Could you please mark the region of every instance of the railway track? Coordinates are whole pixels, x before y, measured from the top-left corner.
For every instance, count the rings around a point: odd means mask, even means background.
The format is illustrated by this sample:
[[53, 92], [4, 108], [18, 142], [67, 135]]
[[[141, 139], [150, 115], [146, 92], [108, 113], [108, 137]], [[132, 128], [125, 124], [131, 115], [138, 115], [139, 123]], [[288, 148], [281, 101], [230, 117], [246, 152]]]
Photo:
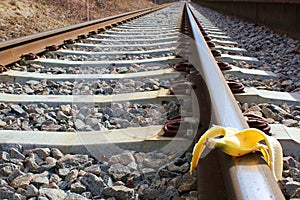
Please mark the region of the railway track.
[[[49, 176], [56, 170], [66, 183], [57, 182], [57, 189], [64, 188], [74, 192], [74, 182], [83, 184], [87, 190], [76, 190], [77, 195], [85, 193], [85, 198], [105, 198], [130, 199], [134, 197], [144, 199], [166, 199], [181, 195], [201, 199], [251, 199], [253, 195], [263, 199], [284, 199], [282, 194], [270, 170], [260, 156], [255, 154], [235, 159], [215, 150], [202, 159], [197, 171], [197, 178], [189, 174], [187, 166], [189, 154], [195, 142], [213, 124], [241, 129], [248, 128], [248, 124], [241, 112], [213, 56], [218, 51], [211, 51], [200, 30], [197, 12], [190, 4], [179, 3], [168, 6], [132, 13], [65, 29], [0, 44], [1, 71], [0, 78], [2, 82], [0, 99], [1, 115], [1, 145], [3, 152], [10, 152], [11, 159], [3, 153], [2, 160], [15, 164], [13, 158], [27, 161], [22, 161], [27, 172], [42, 174], [44, 168]], [[14, 182], [17, 177], [26, 176], [23, 173], [9, 176], [12, 172], [5, 174], [14, 185], [8, 191], [18, 191], [20, 195], [36, 197], [48, 192], [49, 184], [30, 180], [26, 183]], [[109, 171], [106, 175], [90, 170], [104, 180], [85, 174], [78, 175], [80, 167], [66, 162], [66, 157], [56, 155], [61, 151], [65, 154], [87, 154], [93, 159], [88, 166], [96, 166], [104, 172]], [[178, 189], [176, 194], [149, 183], [154, 177], [156, 170], [166, 183], [174, 174], [188, 179], [180, 183], [190, 189]], [[119, 169], [113, 168], [122, 161], [113, 162], [117, 155], [134, 156], [135, 167], [129, 162], [125, 164], [129, 171], [118, 177]], [[206, 32], [212, 32], [215, 36], [214, 43], [233, 45], [213, 27], [206, 26]], [[227, 61], [231, 59], [242, 59], [248, 62], [257, 62], [250, 57], [229, 56], [223, 55], [220, 61]], [[149, 186], [145, 190], [153, 191], [148, 194], [142, 191], [143, 184], [136, 182], [134, 173], [140, 170], [138, 178]], [[38, 158], [33, 155], [38, 155], [40, 164], [35, 169], [29, 160], [30, 155], [36, 163]], [[242, 52], [240, 48], [222, 47], [231, 52]], [[28, 195], [29, 187], [38, 187], [38, 192]], [[51, 156], [58, 160], [54, 166], [51, 159], [40, 161]], [[172, 171], [169, 166], [173, 164], [182, 168]], [[123, 187], [120, 193], [115, 192], [118, 185]], [[73, 172], [75, 179], [71, 181], [65, 177], [71, 177]], [[148, 171], [156, 162], [161, 164]], [[37, 151], [46, 153], [43, 159]], [[160, 193], [155, 193], [155, 187], [160, 189]], [[146, 152], [153, 157], [142, 156]], [[63, 193], [60, 198], [64, 199], [67, 194]], [[77, 156], [74, 162], [81, 162]], [[188, 184], [189, 180], [196, 186]], [[168, 162], [157, 162], [163, 159]], [[89, 182], [96, 182], [95, 186]], [[90, 196], [86, 194], [89, 189]], [[147, 166], [144, 160], [148, 160]]]

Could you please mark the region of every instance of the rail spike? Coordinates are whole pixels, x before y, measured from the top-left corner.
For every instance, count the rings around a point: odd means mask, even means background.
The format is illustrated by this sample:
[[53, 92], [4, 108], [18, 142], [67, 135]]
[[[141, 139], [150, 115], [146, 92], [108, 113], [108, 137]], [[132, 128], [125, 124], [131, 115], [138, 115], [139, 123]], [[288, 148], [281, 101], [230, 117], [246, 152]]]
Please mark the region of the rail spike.
[[228, 64], [230, 63], [224, 62], [219, 62], [221, 61], [217, 62], [217, 64], [221, 70], [229, 70], [233, 68]]
[[0, 66], [0, 73], [7, 72], [8, 70], [5, 66], [1, 65]]
[[27, 53], [29, 54], [25, 54], [21, 56], [22, 59], [27, 60], [34, 60], [38, 58], [38, 56], [36, 54], [32, 53]]
[[242, 93], [244, 92], [244, 88], [245, 88], [243, 84], [240, 82], [233, 80], [228, 80], [226, 81], [232, 92], [233, 93]]
[[52, 46], [47, 46], [46, 49], [48, 51], [55, 51], [59, 50], [59, 46], [55, 45], [50, 45]]
[[269, 131], [271, 131], [271, 128], [267, 121], [263, 118], [254, 114], [246, 113], [248, 114], [244, 114], [245, 117], [249, 126], [249, 127], [254, 128], [256, 128], [262, 131], [268, 135], [270, 136], [273, 134]]

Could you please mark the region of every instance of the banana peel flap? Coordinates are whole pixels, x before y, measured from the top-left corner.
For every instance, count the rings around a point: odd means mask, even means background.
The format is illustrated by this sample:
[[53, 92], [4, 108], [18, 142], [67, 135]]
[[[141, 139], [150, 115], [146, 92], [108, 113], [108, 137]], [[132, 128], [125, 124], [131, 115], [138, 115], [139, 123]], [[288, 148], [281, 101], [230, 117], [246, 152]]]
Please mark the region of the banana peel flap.
[[[192, 173], [196, 168], [203, 152], [207, 148], [220, 148], [224, 152], [229, 155], [234, 156], [242, 156], [257, 151], [261, 152], [262, 155], [272, 172], [276, 180], [280, 180], [282, 177], [283, 161], [283, 157], [282, 148], [278, 140], [271, 136], [266, 135], [265, 133], [255, 128], [251, 128], [240, 131], [236, 129], [232, 128], [224, 128], [220, 126], [214, 126], [205, 132], [201, 137], [196, 145], [194, 146], [192, 159], [190, 167], [190, 173]], [[260, 143], [262, 142], [266, 144]]]

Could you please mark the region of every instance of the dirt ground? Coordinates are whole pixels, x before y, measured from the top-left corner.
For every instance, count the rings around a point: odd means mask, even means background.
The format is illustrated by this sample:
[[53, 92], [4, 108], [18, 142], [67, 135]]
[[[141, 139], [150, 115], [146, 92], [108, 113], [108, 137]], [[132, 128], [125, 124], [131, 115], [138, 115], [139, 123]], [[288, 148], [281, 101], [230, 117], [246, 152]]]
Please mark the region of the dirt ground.
[[153, 2], [146, 0], [62, 0], [0, 0], [0, 42], [3, 41], [28, 35], [65, 26], [82, 22], [101, 18], [138, 9], [154, 6]]

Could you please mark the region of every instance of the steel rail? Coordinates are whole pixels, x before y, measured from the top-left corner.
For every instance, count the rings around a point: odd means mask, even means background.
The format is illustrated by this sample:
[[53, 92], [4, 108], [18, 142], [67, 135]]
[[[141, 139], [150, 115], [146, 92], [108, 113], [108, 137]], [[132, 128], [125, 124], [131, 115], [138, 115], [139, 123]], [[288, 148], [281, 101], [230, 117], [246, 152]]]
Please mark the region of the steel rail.
[[167, 4], [163, 6], [158, 6], [135, 11], [130, 12], [105, 18], [82, 23], [43, 32], [19, 38], [15, 39], [8, 40], [0, 43], [0, 65], [6, 65], [10, 64], [19, 60], [21, 56], [28, 53], [32, 53], [36, 54], [45, 51], [45, 46], [55, 45], [59, 45], [63, 44], [64, 40], [71, 39], [77, 39], [77, 36], [83, 34], [87, 34], [92, 31], [96, 31], [101, 28], [120, 22], [124, 22], [144, 15], [150, 13], [168, 6]]
[[[237, 158], [228, 156], [219, 150], [215, 150], [200, 160], [197, 170], [198, 194], [199, 199], [261, 199], [285, 199], [269, 168], [262, 158], [257, 154], [253, 154]], [[224, 127], [233, 127], [239, 130], [249, 128], [238, 106], [234, 97], [226, 83], [224, 78], [213, 57], [202, 35], [191, 10], [188, 4], [186, 4], [186, 9], [191, 31], [191, 35], [194, 41], [189, 50], [188, 59], [199, 71], [206, 83], [210, 93], [212, 115], [211, 124], [220, 125]]]

